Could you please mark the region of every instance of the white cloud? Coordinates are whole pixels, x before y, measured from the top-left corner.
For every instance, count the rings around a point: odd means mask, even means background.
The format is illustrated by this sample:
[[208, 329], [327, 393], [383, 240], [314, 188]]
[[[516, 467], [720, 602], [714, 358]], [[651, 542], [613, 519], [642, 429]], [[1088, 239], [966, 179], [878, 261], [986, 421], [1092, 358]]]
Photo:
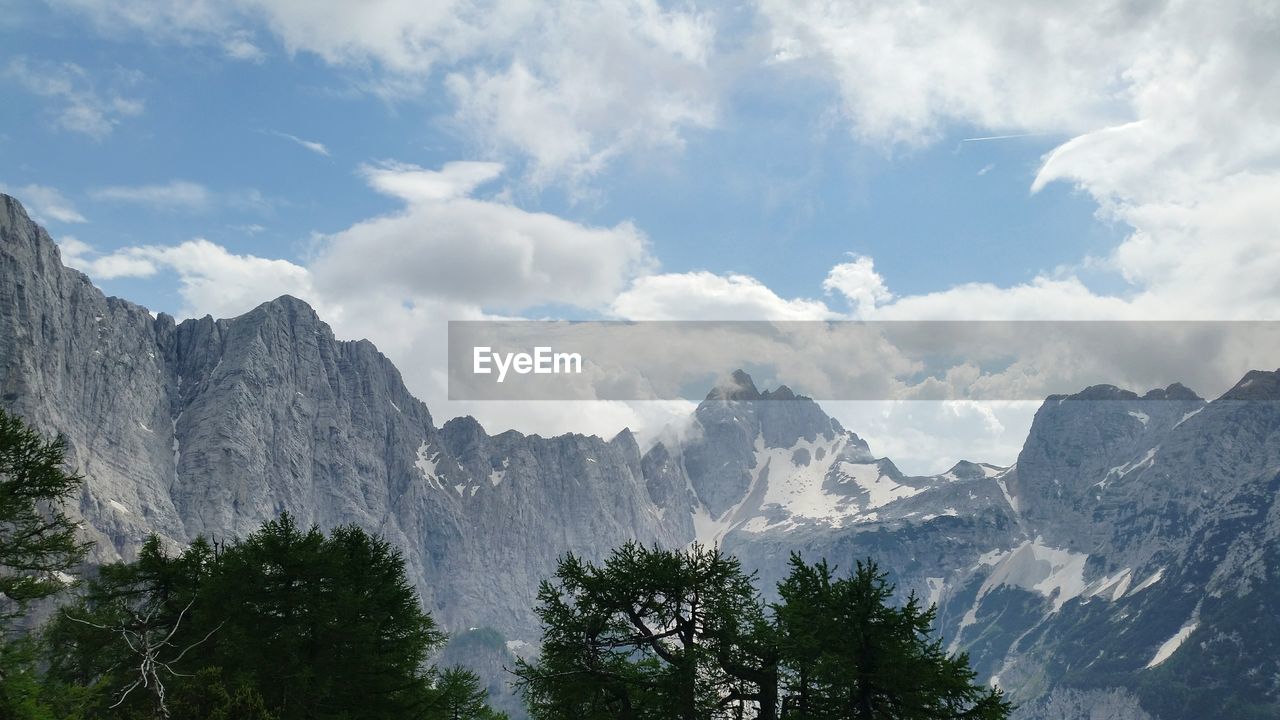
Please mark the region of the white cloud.
[[841, 263], [832, 268], [823, 283], [823, 288], [827, 293], [837, 292], [846, 298], [854, 307], [857, 315], [869, 314], [880, 303], [890, 300], [893, 296], [887, 287], [884, 280], [874, 269], [874, 262], [870, 257], [853, 255], [851, 262]]
[[132, 186], [107, 186], [91, 190], [89, 194], [94, 200], [138, 204], [163, 209], [203, 210], [209, 207], [213, 200], [213, 194], [203, 185], [185, 180], [175, 180], [168, 183]]
[[407, 201], [400, 212], [367, 220], [322, 239], [312, 268], [323, 291], [336, 296], [360, 295], [375, 289], [394, 292], [406, 298], [446, 300], [493, 308], [518, 309], [547, 304], [592, 308], [606, 304], [636, 275], [651, 265], [647, 238], [629, 222], [610, 227], [587, 226], [545, 213], [530, 212], [502, 202], [464, 196], [499, 173], [500, 166], [487, 163], [450, 163], [438, 172], [393, 162], [360, 168], [373, 188]]
[[705, 271], [648, 275], [638, 278], [611, 303], [610, 311], [613, 316], [630, 320], [813, 320], [834, 319], [840, 316], [820, 301], [801, 299], [785, 300], [754, 278], [742, 274], [719, 275]]
[[865, 439], [876, 457], [889, 457], [900, 469], [909, 474], [935, 474], [945, 471], [961, 459], [1007, 466], [1014, 462], [1025, 441], [1032, 418], [1041, 403], [1037, 401], [985, 402], [956, 401], [952, 402], [853, 402], [827, 401], [822, 403], [823, 409]]
[[86, 218], [75, 208], [74, 204], [55, 188], [37, 184], [30, 184], [13, 188], [0, 184], [0, 191], [13, 195], [28, 208], [33, 218], [44, 225], [50, 220], [64, 223], [87, 223]]
[[130, 246], [103, 254], [74, 237], [68, 236], [58, 241], [64, 264], [81, 270], [95, 279], [104, 280], [128, 277], [151, 277], [163, 269], [173, 272], [178, 278], [184, 306], [180, 312], [187, 315], [211, 314], [217, 317], [234, 317], [274, 297], [289, 294], [308, 300], [323, 310], [326, 300], [313, 290], [309, 270], [290, 261], [235, 254], [212, 242], [199, 238], [171, 246]]
[[682, 147], [685, 130], [714, 126], [719, 110], [719, 90], [709, 58], [716, 36], [709, 14], [662, 9], [654, 2], [642, 0], [599, 4], [557, 3], [545, 7], [537, 30], [516, 40], [511, 56], [496, 69], [481, 65], [450, 73], [447, 84], [457, 103], [457, 123], [494, 152], [512, 151], [530, 159], [532, 180], [539, 182], [566, 177], [572, 182], [593, 176], [617, 156], [637, 149]]
[[126, 277], [150, 277], [158, 271], [156, 264], [146, 257], [128, 250], [104, 255], [97, 252], [92, 246], [79, 240], [73, 236], [66, 236], [58, 240], [63, 265], [80, 270], [97, 280], [107, 280]]
[[760, 11], [769, 28], [776, 54], [790, 62], [810, 64], [836, 81], [846, 113], [860, 136], [875, 142], [925, 143], [937, 137], [946, 123], [957, 120], [994, 131], [1077, 133], [1127, 118], [1123, 73], [1149, 38], [1155, 7], [1104, 0], [1088, 0], [1082, 5], [1041, 4], [1031, 7], [1015, 2], [948, 2], [825, 3], [818, 0], [761, 0]]
[[351, 74], [358, 86], [393, 98], [423, 92], [433, 77], [445, 77], [456, 104], [457, 128], [492, 155], [516, 155], [529, 161], [529, 177], [536, 182], [585, 180], [622, 152], [659, 147], [681, 147], [685, 131], [713, 125], [721, 101], [711, 62], [715, 40], [713, 15], [684, 7], [665, 7], [656, 0], [613, 0], [601, 3], [458, 0], [427, 4], [405, 0], [358, 4], [339, 0], [244, 0], [222, 3], [207, 0], [177, 4], [163, 0], [69, 0], [60, 6], [89, 18], [101, 31], [116, 36], [131, 28], [147, 40], [216, 46], [232, 57], [259, 61], [264, 53], [254, 39], [258, 32], [270, 33], [289, 54], [308, 53]]
[[225, 55], [231, 59], [256, 63], [261, 63], [266, 57], [266, 53], [254, 43], [252, 34], [246, 31], [237, 31], [229, 34], [223, 41], [222, 45]]
[[[65, 130], [83, 134], [99, 140], [109, 135], [123, 118], [141, 115], [145, 106], [141, 100], [127, 97], [115, 91], [100, 92], [87, 71], [75, 63], [55, 63], [35, 61], [19, 56], [11, 60], [0, 75], [16, 81], [29, 92], [52, 101], [55, 124]], [[136, 73], [117, 72], [116, 76], [123, 79], [125, 84], [134, 84], [138, 77]]]
[[396, 197], [409, 203], [420, 203], [449, 200], [469, 195], [480, 186], [498, 177], [504, 171], [500, 163], [461, 161], [446, 163], [441, 170], [428, 170], [415, 165], [390, 161], [377, 163], [360, 165], [359, 171], [371, 187], [389, 196]]
[[192, 315], [211, 314], [217, 317], [231, 317], [241, 314], [267, 300], [286, 294], [308, 300], [320, 311], [325, 311], [325, 300], [313, 290], [310, 274], [306, 268], [286, 260], [262, 258], [250, 255], [237, 255], [216, 244], [204, 239], [196, 239], [173, 246], [147, 246], [134, 251], [140, 256], [174, 271], [180, 279], [182, 296], [186, 304], [185, 312]]
[[1112, 272], [1129, 287], [1106, 293], [1094, 291], [1072, 273], [1048, 270], [1034, 280], [1006, 288], [981, 282], [877, 304], [873, 318], [1280, 318], [1280, 221], [1280, 75], [1280, 26], [1273, 8], [1247, 1], [1215, 3], [1129, 3], [1095, 0], [1071, 7], [998, 2], [839, 4], [766, 0], [761, 6], [779, 57], [835, 80], [845, 116], [857, 138], [879, 145], [928, 143], [958, 123], [1000, 136], [1052, 133], [1070, 138], [1047, 155], [1031, 189], [1035, 192], [1057, 180], [1071, 183], [1098, 200], [1100, 218], [1132, 227], [1132, 234], [1108, 255], [1081, 259], [1081, 266]]
[[90, 189], [89, 196], [95, 201], [131, 204], [147, 207], [155, 210], [201, 212], [222, 208], [261, 213], [270, 211], [276, 202], [253, 188], [223, 191], [214, 191], [200, 183], [184, 180], [173, 180], [166, 183], [135, 185], [114, 185]]

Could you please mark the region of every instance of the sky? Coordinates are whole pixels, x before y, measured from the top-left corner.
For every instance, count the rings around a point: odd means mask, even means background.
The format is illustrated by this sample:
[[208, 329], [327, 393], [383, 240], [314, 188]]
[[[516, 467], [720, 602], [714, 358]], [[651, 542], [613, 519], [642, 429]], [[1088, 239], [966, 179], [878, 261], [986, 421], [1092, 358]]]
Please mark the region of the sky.
[[[147, 0], [1, 0], [0, 19], [0, 189], [18, 197], [61, 245], [64, 262], [85, 272], [105, 291], [173, 315], [231, 317], [286, 292], [309, 301], [342, 339], [369, 338], [393, 359], [438, 420], [472, 412], [492, 431], [595, 432], [655, 428], [689, 410], [680, 404], [451, 404], [444, 399], [444, 325], [447, 320], [498, 317], [593, 319], [1280, 319], [1280, 6], [1272, 2], [829, 2], [765, 0], [733, 4], [493, 0], [481, 2], [239, 0], [178, 2]], [[1036, 404], [832, 404], [840, 419], [910, 471], [936, 471], [961, 458], [1012, 463]]]

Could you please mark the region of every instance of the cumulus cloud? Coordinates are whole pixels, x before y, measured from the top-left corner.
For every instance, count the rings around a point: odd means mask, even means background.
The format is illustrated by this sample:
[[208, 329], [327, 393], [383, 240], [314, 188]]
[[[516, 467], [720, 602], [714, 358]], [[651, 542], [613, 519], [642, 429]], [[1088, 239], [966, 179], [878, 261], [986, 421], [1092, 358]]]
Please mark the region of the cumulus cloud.
[[1046, 156], [1031, 188], [1034, 193], [1052, 182], [1068, 182], [1097, 199], [1100, 218], [1132, 227], [1132, 233], [1113, 252], [1080, 263], [1115, 275], [1129, 286], [1120, 292], [1094, 291], [1072, 273], [1046, 272], [1032, 281], [1008, 287], [974, 283], [877, 305], [873, 317], [1068, 318], [1273, 318], [1280, 315], [1275, 278], [1280, 270], [1280, 201], [1280, 78], [1273, 70], [1280, 61], [1280, 17], [1268, 7], [1242, 0], [1205, 6], [1192, 3], [1128, 3], [1100, 0], [1070, 6], [964, 2], [951, 4], [761, 2], [777, 57], [834, 79], [845, 116], [856, 137], [881, 146], [927, 144], [958, 123], [1008, 135], [1056, 133], [1068, 139]]
[[103, 253], [70, 235], [58, 241], [64, 264], [78, 269], [98, 280], [132, 277], [150, 277], [164, 269], [177, 275], [184, 306], [180, 312], [186, 315], [212, 314], [217, 317], [234, 317], [278, 295], [289, 294], [311, 301], [323, 309], [325, 298], [313, 291], [309, 270], [290, 261], [235, 254], [208, 240], [199, 238], [171, 246], [150, 245], [126, 247]]
[[114, 36], [132, 29], [148, 40], [212, 46], [237, 59], [260, 60], [264, 53], [254, 38], [267, 33], [290, 54], [308, 53], [349, 74], [361, 87], [393, 99], [422, 92], [433, 78], [444, 78], [455, 101], [457, 127], [492, 154], [514, 154], [529, 162], [529, 177], [537, 183], [588, 178], [623, 151], [655, 147], [680, 147], [687, 130], [711, 126], [721, 101], [711, 62], [716, 35], [712, 14], [686, 6], [669, 8], [656, 0], [618, 0], [602, 3], [461, 0], [443, 3], [262, 0], [174, 3], [164, 0], [67, 0], [58, 7], [89, 19], [99, 29]]
[[415, 165], [393, 161], [383, 161], [378, 163], [360, 165], [359, 171], [371, 187], [385, 194], [413, 203], [449, 200], [469, 195], [480, 186], [500, 176], [504, 168], [500, 163], [460, 161], [446, 163], [440, 170], [428, 170]]
[[[100, 140], [108, 136], [123, 119], [140, 115], [144, 109], [143, 101], [127, 96], [115, 90], [100, 91], [95, 81], [82, 66], [69, 62], [57, 63], [36, 61], [20, 56], [11, 60], [0, 75], [15, 82], [31, 93], [49, 100], [55, 124], [63, 130], [82, 134]], [[139, 76], [135, 73], [121, 71], [114, 74], [115, 85], [131, 85], [136, 83]]]
[[474, 198], [469, 193], [501, 172], [501, 166], [489, 163], [451, 163], [437, 171], [404, 164], [386, 162], [360, 169], [373, 188], [406, 201], [401, 211], [367, 220], [321, 239], [317, 256], [311, 266], [318, 284], [334, 296], [362, 295], [372, 289], [391, 290], [411, 299], [444, 299], [511, 311], [551, 303], [590, 309], [608, 303], [637, 274], [652, 265], [646, 236], [629, 222], [605, 228], [580, 224], [550, 214], [528, 211], [500, 201]]
[[755, 278], [740, 274], [719, 275], [705, 271], [647, 275], [638, 278], [610, 304], [610, 311], [613, 316], [630, 320], [815, 320], [834, 319], [840, 316], [820, 301], [801, 299], [784, 299]]
[[13, 188], [0, 184], [0, 191], [16, 196], [30, 211], [33, 218], [42, 223], [53, 221], [64, 223], [86, 223], [86, 219], [66, 197], [57, 188], [36, 184], [30, 184]]
[[154, 275], [158, 270], [154, 262], [143, 256], [128, 251], [104, 254], [99, 253], [90, 245], [72, 236], [66, 236], [58, 240], [61, 257], [64, 264], [82, 271], [99, 281], [127, 277], [148, 277]]
[[717, 120], [719, 93], [709, 56], [716, 36], [709, 14], [660, 8], [656, 2], [642, 1], [597, 4], [549, 3], [538, 22], [542, 31], [517, 39], [511, 58], [495, 69], [477, 65], [449, 73], [448, 86], [457, 103], [457, 122], [493, 151], [511, 151], [530, 159], [533, 180], [540, 182], [566, 176], [572, 181], [596, 174], [618, 155], [641, 148], [682, 147], [685, 130], [711, 127]]
[[833, 266], [823, 284], [823, 289], [828, 293], [840, 293], [855, 309], [857, 315], [869, 314], [878, 304], [890, 300], [893, 296], [886, 285], [884, 279], [874, 270], [874, 261], [870, 257], [853, 255], [851, 261]]

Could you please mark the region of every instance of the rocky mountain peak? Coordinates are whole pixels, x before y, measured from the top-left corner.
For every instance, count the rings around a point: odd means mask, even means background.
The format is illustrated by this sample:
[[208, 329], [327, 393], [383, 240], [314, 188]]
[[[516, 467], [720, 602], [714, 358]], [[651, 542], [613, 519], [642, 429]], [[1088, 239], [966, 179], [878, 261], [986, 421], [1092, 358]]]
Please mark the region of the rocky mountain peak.
[[1203, 402], [1204, 399], [1192, 390], [1180, 383], [1176, 382], [1163, 389], [1153, 389], [1144, 394], [1141, 399], [1146, 400], [1157, 400], [1180, 401], [1194, 402], [1198, 401]]
[[748, 373], [741, 369], [733, 370], [729, 377], [718, 382], [708, 393], [704, 402], [720, 402], [733, 401], [738, 402], [759, 400], [761, 396], [754, 382]]
[[1280, 401], [1280, 369], [1273, 371], [1254, 370], [1249, 372], [1235, 385], [1221, 396], [1220, 400]]

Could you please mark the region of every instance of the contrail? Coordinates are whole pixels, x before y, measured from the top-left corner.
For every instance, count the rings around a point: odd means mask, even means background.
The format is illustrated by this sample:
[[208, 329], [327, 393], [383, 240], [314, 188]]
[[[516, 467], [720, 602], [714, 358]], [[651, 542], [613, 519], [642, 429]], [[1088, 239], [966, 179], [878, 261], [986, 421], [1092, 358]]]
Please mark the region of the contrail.
[[1045, 136], [1054, 134], [1042, 132], [1043, 133], [1033, 133], [1013, 134], [965, 138], [961, 139], [959, 142], [970, 142], [989, 141], [1020, 138]]

